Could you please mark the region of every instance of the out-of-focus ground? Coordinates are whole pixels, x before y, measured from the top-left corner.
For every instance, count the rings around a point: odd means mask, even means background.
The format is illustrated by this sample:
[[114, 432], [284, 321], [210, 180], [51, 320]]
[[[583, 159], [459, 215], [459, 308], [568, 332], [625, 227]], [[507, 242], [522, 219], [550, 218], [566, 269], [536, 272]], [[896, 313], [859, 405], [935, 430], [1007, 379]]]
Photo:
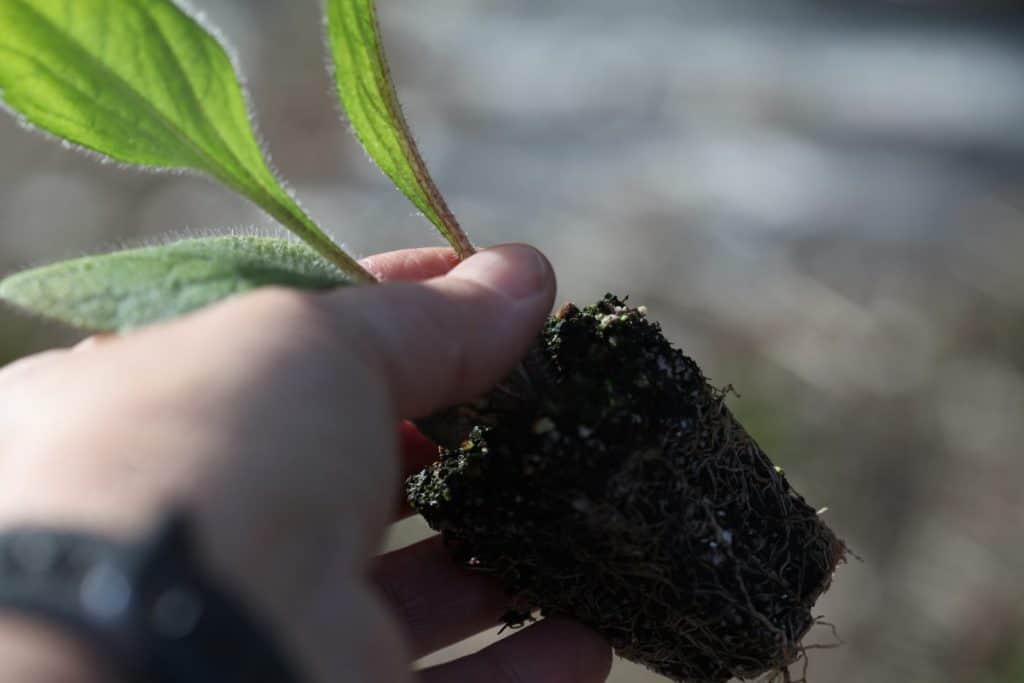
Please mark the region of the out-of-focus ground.
[[[798, 486], [864, 560], [845, 565], [817, 611], [837, 625], [846, 646], [814, 652], [810, 673], [814, 682], [1024, 682], [1024, 268], [1024, 21], [1019, 13], [959, 5], [642, 0], [552, 4], [535, 0], [382, 1], [382, 22], [403, 99], [424, 153], [455, 210], [479, 243], [526, 239], [548, 252], [560, 275], [561, 299], [591, 301], [610, 289], [648, 306], [675, 342], [700, 361], [714, 382], [738, 387], [734, 409]], [[369, 163], [338, 119], [324, 71], [315, 1], [196, 0], [239, 49], [271, 152], [303, 201], [337, 237], [359, 254], [440, 241]], [[215, 185], [198, 178], [128, 172], [74, 154], [0, 116], [0, 272], [171, 233], [270, 225], [270, 220]], [[0, 363], [74, 336], [5, 311], [0, 314]], [[633, 666], [618, 663], [612, 680], [621, 683], [657, 680]], [[397, 543], [423, 532], [408, 522], [397, 531]], [[810, 641], [831, 641], [824, 627]], [[493, 633], [460, 648], [477, 647]]]

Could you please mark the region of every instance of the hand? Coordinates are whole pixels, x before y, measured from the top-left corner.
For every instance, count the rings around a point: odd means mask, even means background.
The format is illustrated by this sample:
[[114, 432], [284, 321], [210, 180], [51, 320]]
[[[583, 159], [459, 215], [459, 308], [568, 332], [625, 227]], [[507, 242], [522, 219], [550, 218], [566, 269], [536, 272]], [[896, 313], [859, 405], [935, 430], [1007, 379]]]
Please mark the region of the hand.
[[[76, 348], [33, 356], [0, 371], [0, 528], [31, 522], [127, 537], [143, 532], [168, 503], [185, 503], [196, 521], [207, 565], [275, 627], [275, 634], [316, 683], [408, 681], [410, 660], [496, 624], [505, 604], [500, 587], [451, 563], [436, 538], [375, 558], [387, 524], [398, 517], [401, 476], [423, 466], [434, 450], [404, 421], [480, 395], [512, 369], [536, 335], [554, 299], [554, 279], [548, 262], [531, 248], [513, 245], [489, 249], [457, 266], [449, 250], [429, 249], [397, 252], [369, 258], [365, 265], [390, 283], [317, 294], [267, 288], [181, 319], [123, 336], [94, 338]], [[565, 620], [547, 620], [471, 656], [419, 673], [422, 682], [553, 683], [603, 681], [611, 661], [608, 647], [592, 632]], [[0, 679], [56, 680], [53, 649], [33, 659], [33, 645], [57, 637], [11, 620], [0, 624], [0, 644], [18, 642], [17, 657], [0, 658]], [[88, 658], [67, 643], [62, 661], [80, 663], [84, 682]]]

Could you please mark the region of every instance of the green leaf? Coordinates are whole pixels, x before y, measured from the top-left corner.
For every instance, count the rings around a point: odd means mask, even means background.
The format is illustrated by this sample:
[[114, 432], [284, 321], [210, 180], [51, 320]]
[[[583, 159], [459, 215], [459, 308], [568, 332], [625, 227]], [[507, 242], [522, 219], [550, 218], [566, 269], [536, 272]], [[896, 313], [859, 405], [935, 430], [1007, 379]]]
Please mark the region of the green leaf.
[[392, 181], [437, 228], [462, 258], [471, 255], [474, 250], [467, 236], [458, 224], [432, 179], [414, 141], [397, 97], [382, 44], [373, 0], [326, 0], [328, 41], [333, 57], [334, 72], [340, 99], [357, 136], [369, 155]]
[[27, 122], [75, 144], [122, 162], [151, 167], [198, 170], [212, 176], [256, 203], [355, 279], [370, 281], [374, 278], [318, 228], [280, 183], [270, 167], [254, 133], [246, 98], [226, 49], [215, 37], [171, 0], [0, 0], [0, 94], [7, 105]]
[[316, 290], [347, 284], [351, 280], [306, 245], [277, 238], [245, 236], [221, 236], [180, 241], [168, 244], [70, 260], [22, 272], [0, 281], [0, 298], [25, 310], [81, 328], [94, 331], [115, 331], [133, 328], [181, 315], [236, 294], [267, 285], [279, 285]]

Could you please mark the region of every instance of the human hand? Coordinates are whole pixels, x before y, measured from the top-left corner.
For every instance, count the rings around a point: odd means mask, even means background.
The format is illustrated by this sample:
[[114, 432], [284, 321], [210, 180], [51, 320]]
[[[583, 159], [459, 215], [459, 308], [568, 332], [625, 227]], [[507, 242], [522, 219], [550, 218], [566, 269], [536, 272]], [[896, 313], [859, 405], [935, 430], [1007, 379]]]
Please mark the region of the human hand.
[[[128, 537], [143, 532], [169, 503], [184, 503], [194, 516], [207, 565], [267, 620], [314, 681], [408, 682], [410, 660], [496, 624], [506, 602], [499, 586], [453, 565], [436, 538], [375, 558], [386, 526], [399, 515], [400, 476], [423, 466], [434, 452], [405, 421], [482, 394], [511, 370], [533, 340], [554, 298], [554, 279], [548, 264], [534, 249], [512, 245], [487, 250], [457, 266], [449, 250], [428, 249], [397, 252], [367, 259], [367, 267], [390, 283], [317, 294], [269, 288], [134, 334], [93, 339], [74, 349], [35, 356], [0, 370], [0, 528], [32, 522]], [[422, 683], [477, 681], [530, 683], [602, 681], [609, 670], [610, 650], [595, 634], [569, 621], [545, 620], [474, 655], [419, 673]], [[99, 680], [95, 664], [73, 644], [12, 619], [0, 623], [0, 679], [11, 680], [71, 680]]]

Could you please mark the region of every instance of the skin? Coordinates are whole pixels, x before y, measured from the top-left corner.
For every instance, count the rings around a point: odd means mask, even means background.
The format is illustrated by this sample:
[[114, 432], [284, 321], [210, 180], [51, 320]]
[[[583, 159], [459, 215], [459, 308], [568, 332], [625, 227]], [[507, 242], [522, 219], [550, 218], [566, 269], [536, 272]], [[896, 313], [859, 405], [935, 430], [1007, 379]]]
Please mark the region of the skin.
[[[401, 477], [427, 464], [435, 449], [407, 421], [482, 394], [514, 367], [537, 333], [554, 300], [555, 282], [549, 263], [529, 246], [507, 245], [486, 250], [458, 265], [448, 249], [423, 249], [382, 254], [363, 263], [387, 283], [316, 294], [265, 288], [178, 320], [125, 335], [93, 338], [74, 348], [34, 356], [0, 370], [0, 529], [30, 523], [95, 531], [127, 539], [144, 532], [168, 503], [183, 504], [192, 514], [208, 570], [246, 599], [313, 682], [532, 683], [587, 683], [605, 680], [610, 666], [610, 649], [595, 633], [569, 621], [548, 619], [464, 659], [411, 674], [411, 660], [495, 625], [505, 606], [500, 587], [451, 563], [436, 538], [377, 557], [387, 524], [408, 513], [399, 505]], [[112, 680], [94, 655], [49, 626], [9, 615], [0, 618], [0, 681], [95, 683]]]

